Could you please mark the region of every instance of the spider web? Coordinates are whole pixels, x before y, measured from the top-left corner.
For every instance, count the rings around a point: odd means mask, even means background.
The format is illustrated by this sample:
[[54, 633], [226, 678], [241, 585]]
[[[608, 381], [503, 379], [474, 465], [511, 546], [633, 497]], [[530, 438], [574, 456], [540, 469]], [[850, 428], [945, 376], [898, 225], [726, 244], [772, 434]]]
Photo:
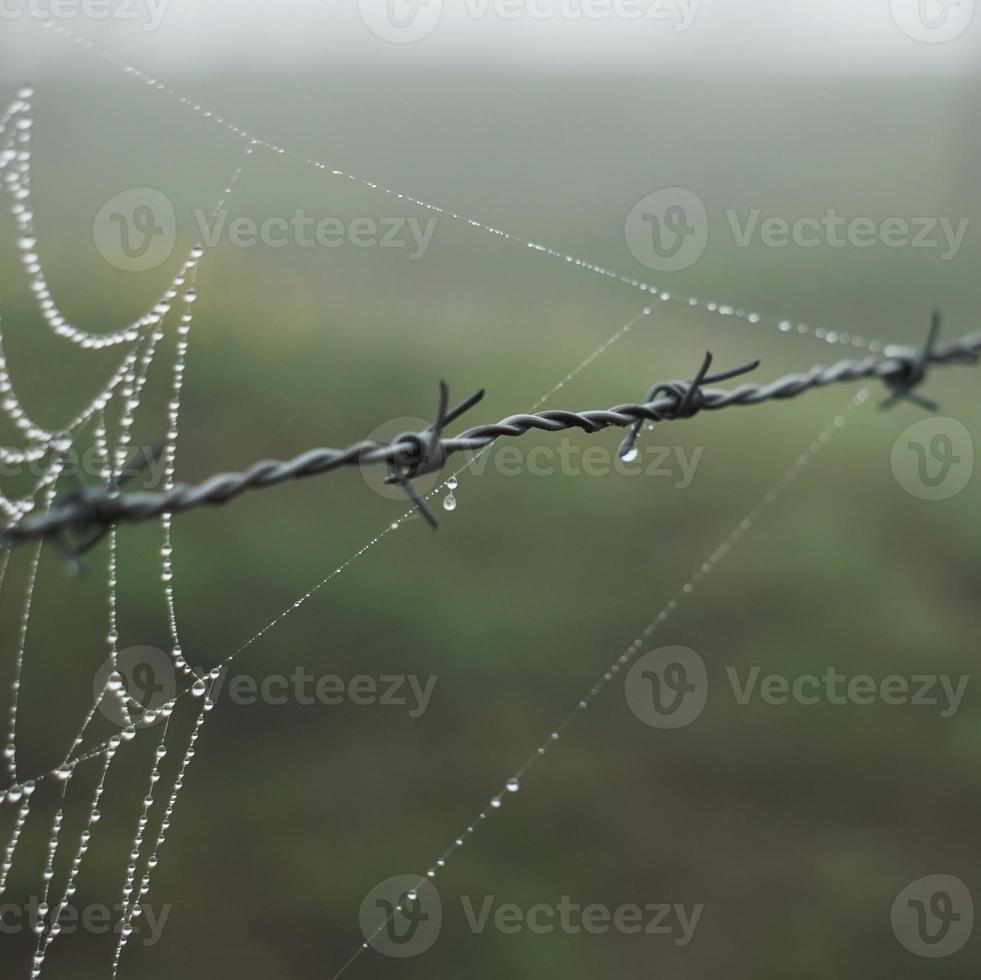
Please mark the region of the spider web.
[[[209, 673], [199, 674], [184, 659], [175, 604], [173, 546], [170, 515], [161, 518], [160, 576], [171, 642], [169, 656], [183, 686], [161, 705], [151, 709], [132, 694], [119, 668], [118, 589], [119, 567], [116, 531], [109, 531], [106, 551], [107, 645], [110, 670], [58, 765], [29, 779], [18, 764], [18, 723], [21, 685], [44, 543], [25, 551], [24, 593], [14, 646], [12, 694], [4, 753], [9, 785], [0, 792], [0, 806], [13, 812], [13, 825], [0, 842], [0, 895], [5, 889], [29, 819], [43, 820], [35, 795], [49, 784], [54, 785], [41, 879], [42, 898], [31, 978], [41, 977], [50, 948], [63, 933], [62, 921], [103, 813], [100, 809], [114, 765], [152, 728], [160, 727], [150, 763], [141, 783], [126, 786], [132, 796], [144, 786], [122, 884], [110, 974], [116, 978], [127, 942], [137, 928], [182, 789], [209, 712], [213, 709], [212, 686], [225, 667], [401, 525], [410, 512], [380, 532], [265, 625]], [[109, 334], [93, 334], [68, 321], [53, 299], [39, 260], [31, 206], [31, 89], [22, 89], [0, 119], [0, 176], [11, 199], [21, 261], [45, 323], [55, 335], [84, 350], [119, 349], [122, 358], [98, 394], [59, 430], [47, 430], [31, 418], [18, 397], [6, 359], [0, 319], [0, 389], [2, 408], [23, 438], [22, 446], [0, 447], [0, 461], [9, 464], [41, 464], [41, 475], [25, 495], [0, 498], [6, 522], [13, 525], [37, 508], [48, 509], [72, 475], [71, 457], [88, 441], [98, 461], [98, 476], [107, 486], [121, 477], [133, 448], [132, 428], [153, 366], [161, 360], [168, 332], [175, 334], [163, 458], [165, 490], [174, 486], [183, 384], [202, 249], [196, 246], [148, 313]], [[663, 304], [675, 302], [748, 323], [773, 326], [787, 336], [809, 335], [826, 342], [877, 351], [889, 348], [877, 340], [764, 315], [731, 305], [681, 296], [345, 172], [257, 138], [130, 65], [125, 65], [58, 25], [48, 29], [90, 49], [151, 88], [178, 100], [192, 111], [244, 140], [246, 158], [258, 149], [298, 159], [330, 175], [354, 181], [568, 264], [585, 273], [611, 278], [645, 294], [645, 306], [536, 401], [531, 410], [538, 409]], [[419, 885], [436, 876], [466, 839], [519, 788], [522, 779], [641, 649], [644, 642], [756, 523], [762, 511], [782, 493], [869, 396], [864, 388], [812, 442], [775, 484], [602, 676], [425, 874]], [[90, 736], [102, 708], [116, 713], [126, 721], [121, 730], [104, 741]], [[453, 489], [472, 459], [428, 495]], [[81, 827], [69, 832], [70, 806], [77, 796]], [[236, 170], [215, 210], [220, 211], [242, 172], [244, 162]], [[0, 555], [0, 588], [6, 587], [11, 554]], [[336, 975], [340, 976], [370, 944], [369, 936]], [[88, 786], [82, 776], [85, 763], [98, 760]], [[185, 720], [177, 710], [185, 703], [192, 705]]]
[[[151, 710], [131, 694], [119, 668], [116, 530], [109, 531], [107, 555], [107, 643], [110, 669], [60, 762], [49, 773], [26, 779], [18, 764], [18, 728], [21, 687], [43, 544], [30, 551], [20, 618], [16, 630], [11, 698], [3, 755], [10, 782], [0, 801], [16, 808], [13, 826], [3, 842], [0, 869], [0, 893], [4, 892], [39, 790], [46, 781], [57, 784], [56, 808], [48, 829], [31, 977], [41, 976], [48, 952], [63, 931], [62, 918], [78, 886], [78, 878], [101, 816], [100, 805], [112, 766], [140, 731], [162, 723], [122, 886], [113, 974], [142, 909], [177, 800], [211, 701], [206, 686], [182, 657], [173, 589], [173, 549], [169, 516], [162, 522], [161, 573], [174, 668], [186, 683], [185, 690], [202, 701], [192, 718], [190, 734], [182, 745], [172, 725], [177, 696]], [[31, 203], [31, 90], [25, 87], [0, 118], [0, 174], [11, 201], [19, 254], [43, 319], [53, 334], [84, 350], [120, 349], [123, 355], [102, 388], [80, 412], [57, 431], [45, 428], [31, 417], [18, 396], [6, 359], [0, 319], [0, 385], [3, 411], [26, 441], [22, 447], [0, 447], [0, 460], [9, 465], [35, 464], [42, 474], [26, 495], [12, 498], [0, 494], [0, 507], [12, 525], [37, 508], [49, 509], [87, 442], [94, 452], [99, 478], [108, 486], [121, 477], [133, 448], [132, 430], [152, 366], [158, 361], [166, 334], [176, 324], [166, 434], [162, 449], [164, 487], [169, 490], [174, 483], [182, 390], [202, 248], [195, 247], [151, 310], [126, 326], [107, 334], [93, 334], [70, 322], [59, 309], [47, 284], [38, 254]], [[96, 757], [101, 763], [95, 788], [81, 802], [84, 816], [76, 844], [69, 844], [65, 830], [67, 808], [73, 797], [84, 796], [84, 786], [75, 792], [80, 764]], [[86, 738], [101, 710], [125, 719], [122, 730], [94, 748], [86, 748]], [[173, 751], [179, 759], [170, 782], [163, 781], [162, 762]], [[243, 170], [239, 166], [214, 210], [219, 211]], [[11, 556], [6, 552], [0, 560], [0, 588], [6, 579]], [[155, 806], [159, 814], [155, 823], [149, 818]]]

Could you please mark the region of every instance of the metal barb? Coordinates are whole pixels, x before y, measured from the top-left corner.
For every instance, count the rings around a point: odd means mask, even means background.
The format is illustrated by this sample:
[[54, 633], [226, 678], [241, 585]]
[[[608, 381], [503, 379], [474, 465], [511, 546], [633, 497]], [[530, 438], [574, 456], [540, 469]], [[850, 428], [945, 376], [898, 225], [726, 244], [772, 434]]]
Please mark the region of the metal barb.
[[[925, 381], [931, 362], [935, 359], [935, 352], [942, 325], [942, 313], [934, 312], [931, 318], [931, 323], [926, 342], [921, 350], [909, 353], [896, 355], [896, 359], [902, 364], [902, 370], [893, 376], [884, 379], [892, 394], [880, 404], [880, 409], [885, 410], [890, 409], [903, 399], [918, 405], [926, 411], [936, 413], [940, 407], [937, 402], [920, 394], [915, 389]], [[978, 353], [958, 352], [949, 359], [961, 363], [978, 363]]]
[[448, 411], [449, 391], [446, 381], [441, 381], [439, 403], [435, 423], [422, 433], [404, 433], [394, 440], [393, 445], [405, 447], [398, 457], [389, 462], [390, 474], [384, 483], [402, 486], [412, 502], [433, 529], [438, 529], [439, 523], [433, 511], [411, 482], [417, 476], [437, 472], [444, 467], [447, 455], [442, 437], [445, 427], [455, 421], [484, 398], [486, 390], [482, 389]]
[[[700, 411], [703, 406], [701, 390], [704, 385], [720, 382], [744, 375], [756, 369], [761, 362], [756, 360], [745, 366], [710, 376], [708, 372], [713, 362], [713, 354], [707, 351], [703, 362], [695, 377], [690, 383], [682, 382], [660, 382], [653, 387], [645, 400], [645, 404], [652, 404], [662, 392], [673, 393], [678, 397], [677, 407], [669, 413], [662, 412], [660, 417], [670, 419], [691, 418]], [[643, 419], [639, 419], [633, 424], [618, 450], [619, 457], [624, 459], [632, 453], [642, 428]]]

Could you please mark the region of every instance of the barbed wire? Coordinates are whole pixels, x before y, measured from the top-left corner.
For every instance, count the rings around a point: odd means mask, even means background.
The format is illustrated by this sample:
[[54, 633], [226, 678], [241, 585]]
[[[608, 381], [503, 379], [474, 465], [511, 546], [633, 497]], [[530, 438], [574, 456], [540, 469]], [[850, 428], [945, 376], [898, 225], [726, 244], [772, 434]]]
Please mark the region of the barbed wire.
[[759, 362], [709, 377], [712, 355], [708, 354], [694, 379], [663, 381], [654, 386], [643, 403], [625, 403], [608, 409], [580, 411], [552, 410], [510, 416], [496, 423], [473, 427], [452, 438], [444, 438], [442, 431], [483, 399], [482, 390], [450, 410], [447, 384], [442, 381], [436, 422], [423, 432], [403, 433], [387, 444], [363, 440], [344, 449], [316, 448], [287, 461], [261, 460], [242, 472], [219, 473], [195, 485], [177, 484], [168, 492], [122, 492], [121, 487], [153, 459], [155, 450], [145, 450], [124, 468], [120, 476], [109, 486], [85, 486], [74, 468], [67, 468], [74, 487], [45, 513], [27, 516], [0, 532], [0, 547], [9, 548], [30, 540], [52, 539], [75, 560], [94, 545], [115, 525], [152, 519], [201, 507], [222, 505], [247, 492], [356, 465], [386, 464], [391, 472], [385, 482], [402, 487], [432, 527], [439, 526], [435, 515], [411, 482], [418, 476], [439, 472], [453, 453], [483, 449], [503, 437], [519, 437], [533, 430], [549, 432], [577, 429], [593, 434], [614, 427], [631, 429], [619, 448], [620, 458], [631, 459], [643, 422], [661, 423], [692, 418], [702, 412], [790, 399], [808, 391], [839, 383], [870, 379], [880, 379], [890, 390], [883, 409], [905, 399], [933, 412], [938, 405], [917, 392], [931, 365], [977, 364], [981, 350], [981, 332], [939, 346], [940, 316], [935, 313], [924, 348], [898, 348], [884, 358], [846, 359], [829, 366], [817, 366], [805, 373], [790, 374], [765, 384], [744, 383], [733, 389], [704, 387], [757, 369]]

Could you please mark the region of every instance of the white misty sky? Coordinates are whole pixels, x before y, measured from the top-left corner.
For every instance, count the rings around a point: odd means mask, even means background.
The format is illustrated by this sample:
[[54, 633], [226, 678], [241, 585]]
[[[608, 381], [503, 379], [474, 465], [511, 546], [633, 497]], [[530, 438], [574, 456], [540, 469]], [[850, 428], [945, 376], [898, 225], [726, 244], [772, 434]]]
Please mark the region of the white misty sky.
[[[674, 66], [697, 70], [840, 73], [977, 71], [981, 65], [981, 15], [955, 41], [931, 45], [912, 39], [898, 27], [891, 8], [897, 4], [914, 12], [922, 1], [935, 14], [943, 2], [959, 3], [959, 17], [981, 0], [0, 0], [0, 64], [5, 74], [38, 68], [37, 60], [58, 59], [58, 43], [37, 44], [40, 26], [27, 15], [11, 20], [9, 11], [27, 11], [30, 5], [74, 4], [83, 12], [88, 4], [126, 5], [139, 12], [140, 20], [97, 21], [80, 16], [64, 25], [145, 66], [177, 73], [257, 62], [285, 70], [293, 63], [358, 64], [378, 62], [405, 69], [450, 64], [474, 66], [517, 65], [545, 70], [611, 70], [622, 68], [649, 70]], [[408, 44], [394, 44], [376, 37], [364, 22], [384, 18], [387, 3], [403, 14], [409, 1], [426, 3], [417, 18], [430, 17], [441, 8], [441, 20], [429, 36]], [[628, 20], [609, 11], [632, 5], [653, 6], [671, 19]], [[556, 15], [546, 20], [528, 10], [582, 11], [585, 3], [602, 14], [597, 20]], [[526, 7], [523, 15], [511, 20], [500, 13], [517, 5]], [[673, 26], [690, 15], [690, 26], [682, 32]], [[143, 31], [143, 24], [159, 18], [159, 28]], [[473, 8], [491, 8], [484, 16], [474, 16]]]

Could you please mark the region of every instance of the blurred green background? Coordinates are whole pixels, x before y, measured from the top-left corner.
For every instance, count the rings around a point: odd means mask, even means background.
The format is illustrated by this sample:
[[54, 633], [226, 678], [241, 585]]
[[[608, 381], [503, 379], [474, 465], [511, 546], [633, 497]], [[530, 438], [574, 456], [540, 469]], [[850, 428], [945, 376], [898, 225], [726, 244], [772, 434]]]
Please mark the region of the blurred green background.
[[[615, 681], [436, 878], [445, 917], [439, 939], [426, 954], [400, 961], [368, 950], [346, 975], [369, 978], [542, 976], [567, 977], [972, 977], [981, 965], [977, 938], [951, 959], [917, 959], [889, 929], [892, 900], [913, 879], [942, 872], [981, 888], [981, 705], [977, 685], [979, 478], [952, 500], [925, 503], [903, 490], [889, 467], [893, 442], [923, 413], [908, 404], [880, 414], [877, 391], [649, 644], [690, 646], [707, 662], [711, 692], [702, 718], [677, 732], [642, 725]], [[438, 675], [433, 701], [419, 718], [396, 706], [218, 705], [209, 718], [153, 882], [150, 905], [173, 904], [160, 945], [126, 950], [121, 977], [331, 977], [362, 941], [357, 910], [366, 893], [388, 875], [424, 872], [844, 406], [857, 389], [845, 385], [788, 403], [711, 415], [644, 434], [643, 442], [702, 453], [690, 487], [664, 477], [465, 474], [437, 535], [416, 519], [387, 536], [239, 656], [234, 674]], [[916, 342], [939, 306], [950, 338], [979, 328], [977, 79], [835, 76], [786, 80], [704, 74], [487, 72], [475, 68], [402, 74], [340, 70], [211, 74], [187, 79], [182, 90], [273, 142], [670, 289], [892, 342]], [[467, 425], [528, 409], [646, 304], [643, 294], [442, 217], [423, 260], [381, 249], [237, 249], [225, 241], [202, 260], [186, 381], [177, 474], [186, 481], [319, 445], [346, 445], [396, 417], [430, 415], [441, 377], [460, 398], [485, 385], [489, 394]], [[211, 207], [240, 158], [239, 142], [168, 99], [97, 63], [73, 77], [64, 63], [41, 74], [35, 105], [33, 192], [40, 253], [60, 308], [87, 330], [108, 331], [146, 310], [194, 243], [193, 209]], [[404, 513], [353, 471], [246, 496], [227, 508], [189, 513], [175, 522], [177, 608], [185, 656], [206, 667], [218, 663]], [[707, 348], [725, 368], [760, 356], [760, 380], [850, 355], [848, 348], [665, 304], [555, 394], [547, 407], [594, 408], [641, 398], [655, 379], [689, 376]], [[86, 578], [71, 580], [54, 548], [42, 558], [25, 667], [19, 764], [26, 773], [51, 768], [89, 705], [93, 676], [105, 657], [104, 545]], [[0, 207], [0, 291], [7, 358], [23, 402], [43, 425], [71, 417], [107, 377], [119, 352], [81, 352], [46, 331], [18, 262], [7, 200]], [[757, 207], [778, 215], [952, 216], [973, 222], [960, 255], [944, 263], [933, 250], [735, 248], [722, 215]], [[960, 712], [944, 720], [936, 707], [737, 705], [724, 669], [795, 676], [836, 666], [844, 673], [972, 675]], [[693, 941], [681, 948], [668, 936], [473, 933], [460, 902], [558, 903], [565, 894], [578, 904], [705, 904]], [[230, 216], [428, 217], [422, 209], [259, 149], [229, 201]], [[690, 187], [707, 203], [713, 235], [703, 259], [685, 272], [652, 277], [627, 251], [623, 218], [639, 199], [663, 186]], [[131, 187], [159, 188], [176, 204], [181, 241], [165, 267], [139, 275], [112, 269], [93, 246], [92, 219], [106, 200]], [[112, 774], [75, 903], [117, 903], [156, 737], [147, 732], [126, 748]], [[120, 647], [169, 645], [159, 575], [160, 527], [148, 524], [120, 534]], [[53, 946], [45, 975], [83, 980], [110, 976], [110, 938], [72, 935]], [[937, 370], [925, 389], [974, 434], [981, 430], [976, 370]], [[142, 445], [160, 437], [177, 320], [172, 316], [134, 433]], [[30, 822], [5, 900], [38, 894], [46, 835], [42, 819]], [[20, 598], [31, 555], [16, 554], [0, 599], [4, 678], [11, 675]], [[0, 939], [0, 974], [27, 977], [33, 942], [23, 933]], [[171, 767], [192, 716], [186, 698], [174, 719]], [[570, 439], [615, 450], [620, 432]], [[95, 763], [72, 790], [75, 805], [92, 791]], [[520, 441], [524, 452], [557, 439], [538, 433]], [[45, 786], [35, 807], [49, 821], [53, 796]]]

